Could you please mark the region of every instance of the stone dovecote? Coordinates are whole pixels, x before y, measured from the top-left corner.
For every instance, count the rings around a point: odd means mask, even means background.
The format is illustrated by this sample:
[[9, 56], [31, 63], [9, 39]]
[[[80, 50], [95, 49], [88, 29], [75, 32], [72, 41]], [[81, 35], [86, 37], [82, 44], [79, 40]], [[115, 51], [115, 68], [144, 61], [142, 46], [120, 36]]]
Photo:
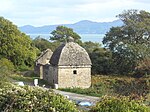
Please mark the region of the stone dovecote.
[[60, 88], [71, 88], [76, 87], [85, 88], [89, 88], [91, 85], [91, 66], [92, 64], [88, 54], [85, 49], [80, 46], [79, 44], [75, 43], [71, 37], [70, 37], [68, 42], [62, 44], [54, 51], [52, 55], [49, 55], [49, 63], [45, 64], [43, 67], [42, 73], [43, 75], [43, 79], [47, 81], [48, 83], [52, 85], [56, 85]]

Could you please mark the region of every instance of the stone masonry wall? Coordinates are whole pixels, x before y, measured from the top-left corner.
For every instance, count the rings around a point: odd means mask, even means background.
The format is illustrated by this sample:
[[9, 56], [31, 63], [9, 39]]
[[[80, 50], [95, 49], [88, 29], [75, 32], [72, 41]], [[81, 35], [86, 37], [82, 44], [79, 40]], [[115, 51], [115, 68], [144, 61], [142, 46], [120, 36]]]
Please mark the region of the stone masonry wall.
[[57, 67], [54, 67], [50, 65], [45, 65], [43, 71], [43, 79], [47, 81], [50, 85], [58, 84], [58, 73], [57, 75], [58, 72]]
[[91, 67], [78, 67], [80, 68], [74, 67], [59, 67], [58, 74], [58, 86], [59, 88], [76, 87], [85, 88], [89, 88], [91, 85]]
[[44, 65], [43, 68], [43, 79], [47, 81], [48, 81], [49, 77], [49, 65]]

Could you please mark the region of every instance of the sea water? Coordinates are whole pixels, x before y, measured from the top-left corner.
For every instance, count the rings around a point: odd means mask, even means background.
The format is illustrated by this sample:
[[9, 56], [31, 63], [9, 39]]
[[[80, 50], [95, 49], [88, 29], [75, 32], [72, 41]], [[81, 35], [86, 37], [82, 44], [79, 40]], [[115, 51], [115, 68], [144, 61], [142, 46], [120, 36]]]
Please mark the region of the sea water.
[[[82, 41], [85, 42], [89, 41], [101, 43], [102, 44], [103, 37], [106, 35], [102, 34], [79, 34], [81, 38]], [[26, 34], [28, 35], [33, 39], [34, 39], [39, 36], [42, 38], [49, 40], [50, 40], [50, 36], [52, 35], [49, 34]]]

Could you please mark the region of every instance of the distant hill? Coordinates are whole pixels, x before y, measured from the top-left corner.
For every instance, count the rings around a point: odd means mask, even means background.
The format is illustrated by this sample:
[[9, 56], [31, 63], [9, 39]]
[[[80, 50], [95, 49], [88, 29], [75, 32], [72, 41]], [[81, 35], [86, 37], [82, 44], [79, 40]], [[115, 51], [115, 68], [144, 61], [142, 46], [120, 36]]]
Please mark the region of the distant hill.
[[[114, 27], [123, 25], [122, 21], [118, 20], [117, 20], [110, 22], [95, 22], [87, 20], [83, 20], [76, 23], [72, 24], [59, 24], [61, 25], [68, 26], [66, 27], [73, 28], [73, 30], [79, 34], [105, 34], [113, 25]], [[20, 29], [20, 30], [25, 33], [32, 34], [48, 34], [54, 30], [58, 25], [47, 25], [39, 27], [35, 27], [30, 25], [26, 25], [18, 28]]]

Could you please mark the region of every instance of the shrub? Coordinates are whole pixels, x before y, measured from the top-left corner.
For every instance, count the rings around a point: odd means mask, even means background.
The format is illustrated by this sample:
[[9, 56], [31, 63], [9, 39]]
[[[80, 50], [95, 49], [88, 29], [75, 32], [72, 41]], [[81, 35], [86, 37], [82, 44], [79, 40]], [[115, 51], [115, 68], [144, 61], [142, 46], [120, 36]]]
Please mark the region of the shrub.
[[1, 89], [0, 90], [0, 111], [15, 112], [78, 112], [78, 111], [73, 103], [68, 100], [62, 96], [54, 93], [52, 91], [43, 89], [38, 87], [28, 87], [30, 86], [20, 87], [12, 84], [8, 84]]
[[145, 75], [150, 75], [150, 58], [145, 58], [144, 60], [140, 61], [140, 62], [136, 68], [136, 70], [134, 76], [137, 77], [141, 77]]
[[17, 66], [17, 70], [22, 72], [29, 71], [33, 68], [31, 67], [30, 67], [24, 64], [23, 64], [19, 66]]
[[9, 71], [13, 71], [14, 70], [14, 66], [12, 62], [9, 60], [5, 58], [1, 58], [0, 61], [0, 67], [1, 73], [3, 71], [8, 72]]
[[93, 107], [92, 108], [90, 111], [91, 112], [150, 112], [150, 109], [141, 102], [133, 100], [131, 100], [127, 97], [111, 97], [105, 96], [103, 97], [102, 98], [100, 102], [99, 102]]

